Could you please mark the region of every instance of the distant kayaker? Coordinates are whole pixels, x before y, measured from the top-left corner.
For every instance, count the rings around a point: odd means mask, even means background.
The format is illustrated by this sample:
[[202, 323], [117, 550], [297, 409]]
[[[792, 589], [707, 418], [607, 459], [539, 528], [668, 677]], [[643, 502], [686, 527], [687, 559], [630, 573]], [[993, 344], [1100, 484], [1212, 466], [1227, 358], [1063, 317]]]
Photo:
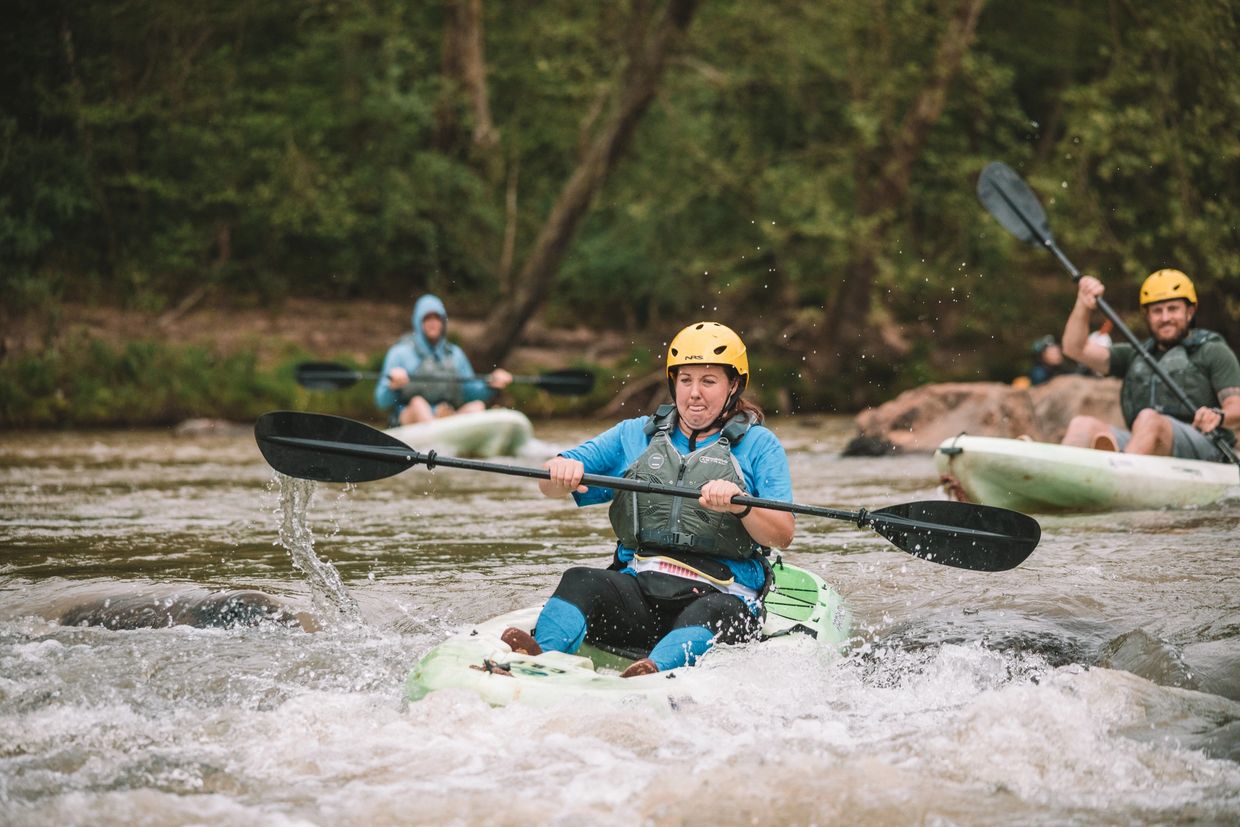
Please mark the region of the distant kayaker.
[[1046, 383], [1056, 376], [1073, 372], [1075, 369], [1065, 363], [1062, 349], [1052, 334], [1047, 334], [1034, 342], [1032, 349], [1035, 362], [1028, 374], [1029, 384], [1034, 386]]
[[[654, 415], [629, 419], [545, 463], [551, 477], [538, 483], [545, 496], [557, 497], [572, 493], [579, 506], [610, 502], [611, 525], [619, 538], [611, 568], [569, 568], [539, 616], [533, 633], [510, 627], [501, 637], [515, 651], [535, 655], [547, 650], [574, 652], [584, 643], [643, 654], [621, 674], [628, 677], [694, 664], [714, 643], [738, 643], [758, 636], [763, 620], [762, 598], [770, 580], [769, 548], [786, 548], [793, 539], [795, 519], [792, 513], [732, 505], [731, 498], [738, 494], [792, 502], [791, 478], [784, 448], [763, 422], [762, 409], [743, 397], [750, 376], [745, 345], [734, 331], [717, 322], [701, 322], [685, 328], [670, 343], [665, 369], [674, 404], [660, 406]], [[701, 489], [699, 500], [580, 486], [584, 473], [614, 475]]]
[[1089, 316], [1105, 289], [1100, 280], [1086, 275], [1079, 282], [1077, 298], [1062, 335], [1066, 354], [1100, 374], [1122, 377], [1121, 408], [1128, 430], [1116, 428], [1092, 416], [1076, 416], [1071, 420], [1062, 444], [1107, 450], [1205, 460], [1226, 461], [1207, 434], [1220, 427], [1225, 439], [1234, 446], [1236, 436], [1228, 429], [1240, 424], [1240, 365], [1234, 352], [1218, 333], [1193, 327], [1198, 297], [1188, 275], [1176, 269], [1161, 269], [1148, 276], [1140, 290], [1140, 304], [1152, 337], [1142, 345], [1193, 402], [1194, 410], [1186, 410], [1129, 343], [1115, 343], [1109, 348], [1089, 339]]
[[387, 352], [374, 393], [375, 402], [380, 409], [389, 412], [390, 425], [407, 425], [449, 415], [483, 410], [496, 391], [511, 383], [513, 377], [504, 369], [495, 369], [484, 380], [476, 378], [469, 360], [461, 348], [447, 340], [447, 314], [443, 302], [435, 295], [425, 294], [415, 303], [412, 315], [412, 331], [392, 346]]

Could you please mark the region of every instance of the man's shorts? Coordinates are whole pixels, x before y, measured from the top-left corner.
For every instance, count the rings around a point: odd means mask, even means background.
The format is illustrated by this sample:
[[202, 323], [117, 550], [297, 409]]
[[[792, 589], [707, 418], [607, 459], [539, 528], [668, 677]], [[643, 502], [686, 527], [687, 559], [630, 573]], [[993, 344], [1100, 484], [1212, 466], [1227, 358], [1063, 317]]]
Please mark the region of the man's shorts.
[[[1211, 439], [1189, 424], [1168, 416], [1172, 424], [1173, 432], [1173, 442], [1172, 455], [1178, 458], [1222, 462], [1227, 460]], [[1116, 439], [1119, 451], [1123, 451], [1131, 438], [1131, 431], [1112, 426], [1111, 430]]]

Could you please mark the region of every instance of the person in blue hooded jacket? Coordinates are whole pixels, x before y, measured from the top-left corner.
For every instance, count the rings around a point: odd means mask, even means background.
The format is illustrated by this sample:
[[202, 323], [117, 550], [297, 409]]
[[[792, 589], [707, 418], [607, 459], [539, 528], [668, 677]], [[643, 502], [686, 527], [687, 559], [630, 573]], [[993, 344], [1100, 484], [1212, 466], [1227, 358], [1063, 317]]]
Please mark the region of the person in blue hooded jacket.
[[412, 331], [392, 346], [386, 354], [374, 395], [376, 406], [388, 412], [390, 425], [407, 425], [449, 415], [483, 410], [496, 391], [511, 383], [513, 376], [503, 369], [495, 369], [484, 379], [476, 378], [471, 364], [463, 349], [447, 340], [447, 313], [443, 302], [435, 295], [425, 294], [415, 303], [412, 315]]

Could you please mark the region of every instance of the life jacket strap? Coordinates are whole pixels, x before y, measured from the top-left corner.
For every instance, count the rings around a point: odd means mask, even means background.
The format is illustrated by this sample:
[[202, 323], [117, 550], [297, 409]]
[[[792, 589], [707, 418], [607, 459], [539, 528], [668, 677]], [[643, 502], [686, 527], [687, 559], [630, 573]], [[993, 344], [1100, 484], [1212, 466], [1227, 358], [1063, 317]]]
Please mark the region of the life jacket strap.
[[638, 538], [641, 547], [654, 549], [673, 548], [689, 550], [699, 553], [710, 554], [716, 549], [716, 539], [712, 537], [701, 537], [693, 533], [673, 531], [662, 529], [644, 529], [639, 532]]

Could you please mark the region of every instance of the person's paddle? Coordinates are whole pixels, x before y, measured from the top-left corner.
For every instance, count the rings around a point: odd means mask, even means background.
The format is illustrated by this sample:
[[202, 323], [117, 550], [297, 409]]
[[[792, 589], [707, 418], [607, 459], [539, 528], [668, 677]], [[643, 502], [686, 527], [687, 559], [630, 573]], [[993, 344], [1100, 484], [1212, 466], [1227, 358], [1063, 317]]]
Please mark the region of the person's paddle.
[[[359, 371], [337, 363], [309, 362], [298, 364], [295, 369], [296, 382], [309, 389], [326, 390], [348, 388], [360, 381], [379, 378], [379, 373], [372, 371]], [[595, 378], [593, 372], [577, 369], [565, 369], [532, 376], [513, 376], [513, 382], [534, 385], [554, 394], [565, 395], [581, 395], [589, 393], [594, 388]], [[473, 380], [487, 380], [483, 374], [470, 377], [413, 377], [415, 382], [461, 382]]]
[[[977, 186], [978, 197], [989, 213], [1016, 237], [1028, 243], [1043, 247], [1052, 253], [1075, 281], [1079, 281], [1082, 274], [1054, 242], [1046, 214], [1036, 196], [1023, 179], [1005, 163], [995, 161], [988, 164], [979, 175]], [[1165, 371], [1103, 298], [1099, 296], [1096, 306], [1148, 364], [1156, 375], [1176, 397], [1186, 410], [1193, 412], [1197, 409], [1182, 389]], [[1240, 465], [1240, 460], [1219, 429], [1206, 434], [1228, 461]]]
[[[1040, 525], [1031, 517], [1011, 510], [951, 501], [924, 501], [891, 506], [874, 511], [863, 509], [856, 512], [736, 495], [732, 503], [841, 520], [872, 527], [901, 550], [930, 562], [979, 571], [1004, 571], [1015, 567], [1027, 558], [1040, 541]], [[264, 457], [274, 469], [288, 476], [325, 482], [356, 483], [388, 478], [421, 463], [429, 469], [442, 466], [548, 480], [548, 470], [440, 456], [436, 452], [420, 453], [388, 434], [352, 420], [323, 414], [280, 411], [263, 414], [255, 425], [255, 438]], [[587, 473], [582, 481], [585, 485], [698, 499], [697, 489]]]

